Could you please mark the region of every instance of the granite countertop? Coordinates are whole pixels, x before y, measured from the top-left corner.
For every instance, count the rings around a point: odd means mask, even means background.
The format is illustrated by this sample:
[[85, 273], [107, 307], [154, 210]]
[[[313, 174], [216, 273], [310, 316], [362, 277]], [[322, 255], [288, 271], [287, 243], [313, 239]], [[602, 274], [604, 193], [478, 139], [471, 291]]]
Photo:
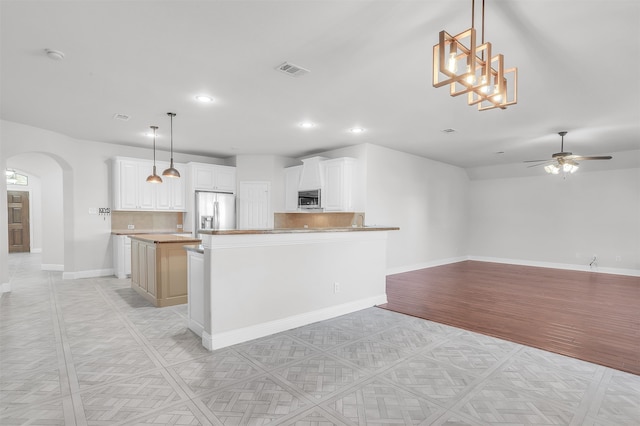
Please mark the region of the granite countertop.
[[369, 226], [365, 226], [363, 227], [350, 227], [328, 228], [282, 228], [274, 229], [252, 230], [205, 230], [199, 231], [200, 234], [217, 235], [240, 235], [263, 234], [276, 234], [299, 233], [339, 232], [351, 232], [374, 231], [386, 231], [399, 230], [399, 227]]
[[180, 236], [169, 234], [142, 234], [138, 235], [130, 235], [129, 238], [137, 240], [159, 244], [164, 243], [178, 243], [193, 244], [195, 243], [200, 244], [202, 239], [198, 239], [188, 236]]
[[119, 230], [113, 231], [112, 229], [111, 234], [114, 235], [133, 235], [152, 234], [156, 235], [163, 234], [181, 234], [190, 235], [192, 232], [173, 231], [169, 230], [165, 231], [147, 230]]

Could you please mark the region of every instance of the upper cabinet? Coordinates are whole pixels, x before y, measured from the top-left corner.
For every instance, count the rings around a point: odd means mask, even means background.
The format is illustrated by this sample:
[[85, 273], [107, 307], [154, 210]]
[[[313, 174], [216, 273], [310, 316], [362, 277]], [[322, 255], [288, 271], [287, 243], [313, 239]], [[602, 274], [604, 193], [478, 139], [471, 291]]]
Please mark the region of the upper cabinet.
[[[116, 157], [113, 161], [113, 210], [140, 210], [153, 211], [157, 210], [168, 211], [185, 211], [185, 200], [184, 165], [176, 164], [175, 166], [180, 172], [182, 177], [177, 179], [163, 178], [163, 183], [159, 184], [147, 183], [146, 178], [152, 173], [153, 161], [120, 157]], [[168, 163], [157, 162], [157, 173], [161, 174], [163, 169], [168, 167]]]
[[236, 191], [236, 171], [235, 167], [190, 162], [188, 163], [190, 175], [192, 180], [192, 185], [193, 190], [213, 191], [235, 193]]
[[[186, 209], [185, 197], [186, 187], [185, 182], [187, 177], [186, 174], [186, 167], [183, 165], [174, 163], [174, 167], [178, 170], [181, 176], [180, 178], [176, 178], [162, 177], [164, 183], [154, 185], [156, 188], [156, 210], [181, 211], [185, 211]], [[169, 167], [170, 163], [157, 163], [158, 172]]]
[[356, 163], [354, 158], [337, 158], [320, 162], [324, 182], [321, 202], [325, 211], [354, 211], [354, 179]]
[[295, 212], [298, 208], [298, 192], [302, 169], [303, 166], [295, 166], [293, 167], [285, 168], [285, 210]]
[[309, 161], [304, 161], [304, 165], [285, 168], [285, 211], [298, 211], [298, 191], [321, 188], [321, 204], [323, 209], [328, 212], [347, 211], [355, 211], [356, 207], [363, 208], [356, 205], [356, 175], [357, 159], [345, 157], [333, 159], [326, 159], [315, 157]]

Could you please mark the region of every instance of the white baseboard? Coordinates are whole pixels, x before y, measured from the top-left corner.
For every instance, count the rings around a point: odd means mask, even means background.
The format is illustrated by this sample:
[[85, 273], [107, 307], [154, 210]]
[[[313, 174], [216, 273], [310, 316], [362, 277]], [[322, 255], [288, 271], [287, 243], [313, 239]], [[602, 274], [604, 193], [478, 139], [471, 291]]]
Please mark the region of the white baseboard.
[[99, 277], [110, 276], [114, 275], [114, 268], [107, 268], [109, 269], [88, 270], [84, 271], [70, 272], [63, 272], [62, 279], [73, 279], [92, 278]]
[[469, 259], [467, 256], [462, 256], [460, 257], [448, 258], [435, 260], [431, 261], [423, 262], [416, 264], [390, 268], [386, 269], [386, 275], [390, 275], [413, 271], [423, 269], [464, 261]]
[[64, 270], [64, 265], [56, 264], [42, 264], [41, 266], [41, 270], [48, 271], [58, 271], [63, 272]]
[[205, 348], [209, 350], [215, 350], [258, 338], [321, 321], [333, 318], [377, 305], [387, 303], [386, 293], [381, 295], [360, 300], [289, 317], [235, 330], [219, 333], [212, 335], [204, 331], [202, 333], [202, 343]]
[[42, 253], [42, 248], [31, 248], [30, 251], [30, 253]]
[[549, 268], [590, 272], [612, 274], [630, 276], [640, 276], [640, 270], [619, 268], [599, 267], [590, 268], [589, 266], [572, 264], [557, 263], [525, 260], [477, 256], [462, 256], [464, 257], [449, 258], [405, 266], [390, 268], [386, 270], [386, 275], [390, 275], [424, 269], [469, 260], [496, 263]]
[[4, 283], [0, 284], [0, 296], [5, 293], [11, 292], [11, 284], [7, 282], [8, 283]]
[[497, 263], [518, 265], [569, 270], [611, 274], [631, 276], [640, 276], [640, 270], [632, 269], [597, 267], [591, 268], [587, 265], [582, 265], [546, 262], [525, 260], [476, 256], [469, 256], [468, 260]]
[[202, 338], [204, 333], [204, 329], [203, 325], [189, 318], [188, 323], [188, 328], [192, 331], [197, 335]]

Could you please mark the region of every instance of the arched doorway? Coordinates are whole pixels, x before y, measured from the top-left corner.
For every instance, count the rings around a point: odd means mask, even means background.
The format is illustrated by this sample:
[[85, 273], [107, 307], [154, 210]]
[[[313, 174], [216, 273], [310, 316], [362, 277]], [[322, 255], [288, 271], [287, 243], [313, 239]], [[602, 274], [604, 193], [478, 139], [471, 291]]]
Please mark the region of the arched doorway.
[[[58, 158], [45, 153], [32, 152], [18, 154], [6, 159], [6, 169], [19, 171], [30, 178], [29, 184], [23, 187], [7, 185], [7, 192], [23, 190], [29, 194], [30, 221], [29, 228], [31, 240], [31, 252], [42, 252], [42, 270], [50, 270], [63, 271], [65, 264], [65, 252], [63, 178], [63, 169]], [[3, 244], [9, 244], [9, 239]]]

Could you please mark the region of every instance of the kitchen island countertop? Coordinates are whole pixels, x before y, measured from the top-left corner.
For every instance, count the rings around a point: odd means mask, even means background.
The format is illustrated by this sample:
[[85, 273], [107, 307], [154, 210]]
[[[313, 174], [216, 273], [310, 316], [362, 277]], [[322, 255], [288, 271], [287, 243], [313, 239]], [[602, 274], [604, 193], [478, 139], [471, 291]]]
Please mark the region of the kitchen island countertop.
[[136, 235], [151, 234], [155, 235], [164, 234], [183, 234], [186, 236], [190, 236], [191, 234], [190, 232], [174, 231], [165, 231], [143, 230], [112, 230], [111, 233], [113, 235], [120, 235], [127, 236]]
[[201, 243], [201, 240], [190, 236], [180, 236], [169, 234], [141, 234], [137, 235], [129, 235], [129, 238], [142, 241], [147, 242], [158, 244], [169, 243], [181, 243], [188, 244]]
[[285, 234], [330, 232], [352, 232], [375, 231], [388, 231], [399, 230], [399, 227], [369, 226], [362, 227], [348, 227], [326, 228], [286, 228], [264, 229], [242, 230], [243, 229], [225, 230], [205, 230], [199, 231], [200, 234], [213, 235], [241, 235], [264, 234]]

